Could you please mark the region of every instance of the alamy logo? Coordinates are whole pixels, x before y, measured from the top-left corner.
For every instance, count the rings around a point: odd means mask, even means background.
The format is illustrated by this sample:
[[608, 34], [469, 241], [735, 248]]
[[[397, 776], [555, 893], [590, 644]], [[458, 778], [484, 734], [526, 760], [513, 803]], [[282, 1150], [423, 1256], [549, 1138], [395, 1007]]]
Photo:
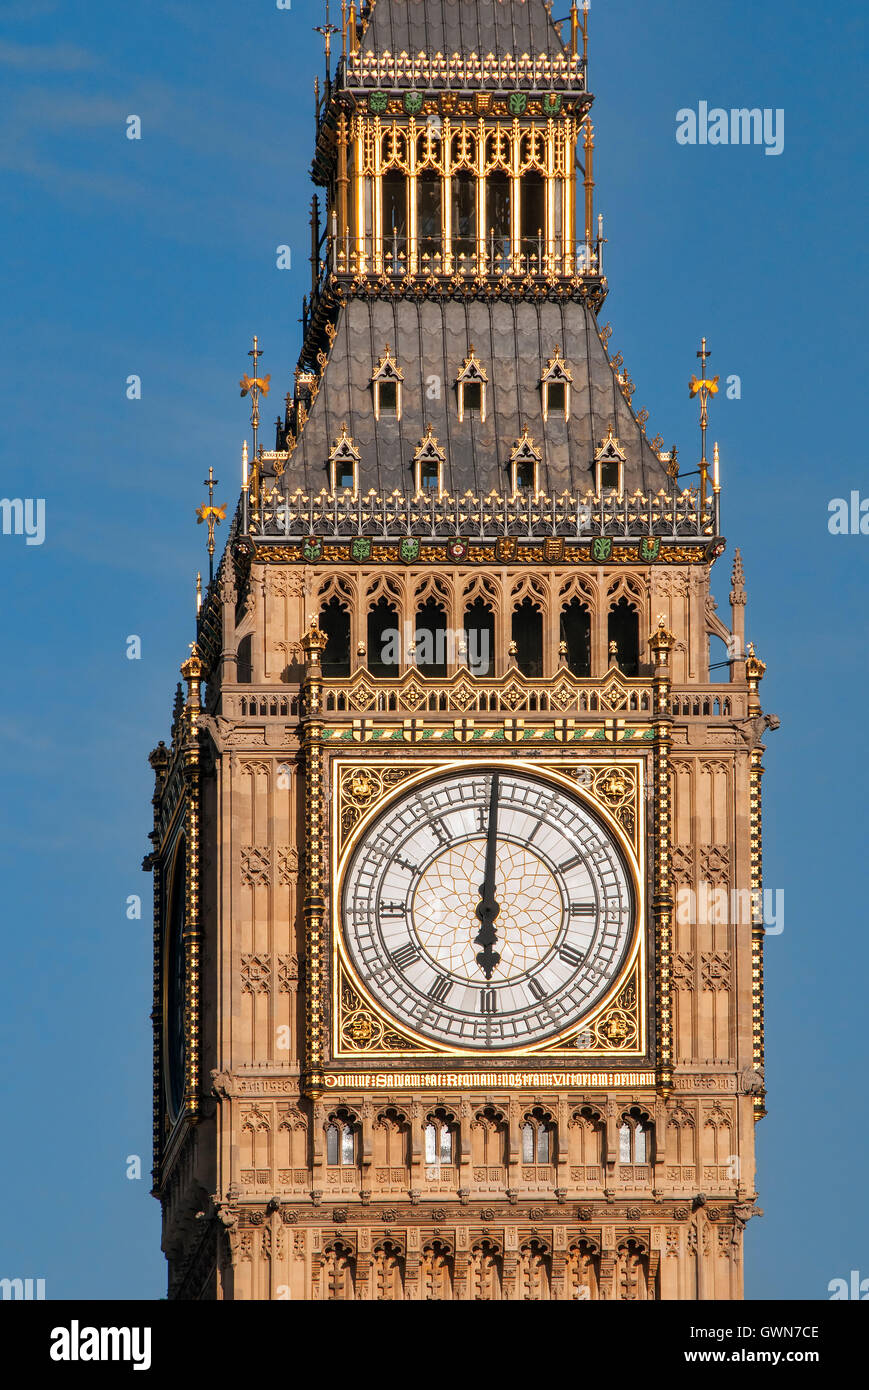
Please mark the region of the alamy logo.
[[0, 1300], [45, 1300], [45, 1278], [35, 1279], [31, 1278], [0, 1278]]
[[26, 545], [42, 545], [45, 538], [45, 499], [14, 499], [2, 498], [0, 502], [0, 519], [2, 519], [2, 535], [26, 536]]
[[683, 108], [676, 113], [676, 141], [681, 145], [763, 145], [767, 156], [780, 156], [784, 148], [784, 110], [767, 108], [710, 108], [708, 102], [701, 101], [696, 112], [690, 108]]
[[151, 1365], [151, 1328], [110, 1327], [80, 1326], [78, 1320], [73, 1320], [68, 1327], [54, 1327], [51, 1332], [50, 1358], [59, 1362], [82, 1361], [119, 1361], [132, 1362], [134, 1370], [149, 1370]]

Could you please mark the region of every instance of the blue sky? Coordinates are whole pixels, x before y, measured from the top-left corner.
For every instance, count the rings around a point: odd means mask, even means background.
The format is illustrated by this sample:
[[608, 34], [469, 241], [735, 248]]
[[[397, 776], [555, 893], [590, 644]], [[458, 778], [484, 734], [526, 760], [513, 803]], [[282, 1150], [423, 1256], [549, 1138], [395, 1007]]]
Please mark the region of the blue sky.
[[[157, 1205], [150, 1196], [150, 900], [140, 861], [147, 848], [152, 780], [146, 754], [168, 730], [174, 685], [193, 634], [194, 574], [206, 564], [203, 530], [193, 521], [210, 463], [232, 508], [248, 411], [236, 387], [255, 331], [279, 402], [291, 382], [306, 275], [314, 74], [322, 72], [321, 5], [297, 0], [287, 12], [270, 0], [155, 0], [127, 6], [98, 0], [9, 0], [0, 11], [1, 146], [3, 496], [46, 498], [45, 544], [0, 536], [6, 658], [0, 666], [0, 836], [5, 928], [0, 1010], [0, 1104], [7, 1123], [0, 1178], [7, 1201], [0, 1241], [0, 1274], [46, 1278], [48, 1297], [160, 1297], [166, 1290]], [[864, 1184], [866, 1027], [865, 786], [869, 537], [828, 534], [829, 500], [869, 491], [864, 426], [866, 161], [862, 104], [866, 56], [863, 7], [849, 0], [825, 8], [798, 0], [697, 6], [593, 0], [590, 82], [596, 102], [598, 205], [605, 214], [610, 295], [604, 313], [656, 431], [688, 458], [697, 447], [697, 415], [686, 388], [702, 333], [710, 339], [712, 372], [741, 376], [742, 400], [715, 400], [710, 428], [721, 444], [727, 555], [717, 566], [718, 607], [725, 618], [733, 544], [742, 547], [749, 593], [748, 632], [768, 665], [763, 704], [783, 719], [765, 758], [765, 884], [785, 892], [785, 930], [767, 944], [768, 1117], [759, 1128], [761, 1218], [747, 1236], [748, 1296], [825, 1299], [829, 1280], [869, 1268]], [[785, 151], [676, 144], [676, 111], [699, 105], [784, 109]], [[292, 246], [293, 270], [276, 270], [275, 247]], [[129, 1154], [142, 1155], [144, 1180], [126, 1180]], [[142, 921], [126, 920], [125, 900], [142, 894]], [[128, 115], [141, 116], [142, 141], [124, 138]], [[128, 375], [142, 377], [142, 400], [125, 399]], [[128, 635], [142, 637], [142, 660], [125, 659]]]

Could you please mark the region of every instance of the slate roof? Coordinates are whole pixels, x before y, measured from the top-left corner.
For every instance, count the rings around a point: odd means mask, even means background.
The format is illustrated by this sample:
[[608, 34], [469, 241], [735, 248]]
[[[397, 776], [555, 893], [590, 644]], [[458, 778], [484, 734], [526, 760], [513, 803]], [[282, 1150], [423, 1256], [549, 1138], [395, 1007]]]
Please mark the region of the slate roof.
[[[542, 456], [541, 489], [550, 493], [590, 490], [594, 483], [593, 456], [611, 424], [626, 454], [625, 490], [657, 491], [670, 486], [665, 467], [644, 437], [634, 412], [622, 393], [589, 307], [578, 301], [474, 301], [350, 298], [338, 315], [337, 332], [321, 387], [282, 479], [283, 488], [317, 493], [329, 485], [327, 460], [344, 421], [360, 453], [360, 490], [413, 492], [412, 459], [430, 423], [446, 458], [446, 487], [450, 493], [508, 491], [510, 455], [525, 426]], [[488, 376], [486, 421], [473, 417], [459, 421], [455, 381], [472, 345]], [[543, 419], [540, 379], [558, 344], [572, 375], [570, 419]], [[404, 375], [402, 417], [375, 417], [371, 377], [388, 344]], [[441, 383], [440, 399], [429, 399], [435, 378]]]
[[363, 53], [441, 53], [447, 57], [455, 53], [502, 56], [506, 54], [557, 57], [566, 51], [542, 0], [436, 0], [374, 0], [371, 16], [361, 47]]

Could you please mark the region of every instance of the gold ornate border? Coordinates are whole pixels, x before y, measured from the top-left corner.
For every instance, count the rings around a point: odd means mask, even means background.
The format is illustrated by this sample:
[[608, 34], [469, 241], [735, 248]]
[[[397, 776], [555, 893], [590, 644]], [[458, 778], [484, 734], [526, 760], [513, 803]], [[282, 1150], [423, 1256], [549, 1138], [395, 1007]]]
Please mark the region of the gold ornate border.
[[[405, 787], [451, 771], [466, 771], [470, 766], [492, 766], [492, 758], [468, 755], [450, 760], [335, 756], [332, 760], [331, 852], [332, 912], [332, 1056], [334, 1060], [450, 1056], [481, 1060], [481, 1051], [442, 1047], [394, 1020], [370, 995], [355, 971], [344, 945], [340, 919], [341, 887], [352, 853], [368, 826]], [[509, 766], [547, 779], [589, 803], [619, 843], [631, 873], [637, 909], [637, 923], [629, 955], [616, 981], [592, 1013], [537, 1046], [499, 1050], [485, 1055], [501, 1059], [569, 1052], [577, 1057], [632, 1059], [645, 1055], [647, 1046], [645, 852], [645, 759], [637, 757], [614, 760], [609, 759], [547, 760], [510, 759]]]

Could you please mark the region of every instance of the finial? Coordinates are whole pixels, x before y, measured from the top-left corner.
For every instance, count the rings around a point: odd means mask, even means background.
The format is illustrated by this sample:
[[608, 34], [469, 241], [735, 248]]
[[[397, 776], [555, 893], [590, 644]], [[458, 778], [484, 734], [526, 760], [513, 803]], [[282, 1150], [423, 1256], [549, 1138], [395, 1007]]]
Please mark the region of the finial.
[[188, 684], [190, 697], [196, 694], [196, 703], [198, 703], [198, 685], [205, 673], [205, 666], [196, 643], [190, 643], [191, 655], [182, 665], [180, 669], [181, 675]]
[[209, 465], [209, 478], [204, 481], [203, 485], [209, 489], [209, 502], [196, 510], [197, 524], [208, 523], [209, 582], [213, 582], [213, 557], [215, 549], [214, 538], [215, 526], [223, 521], [226, 516], [226, 505], [215, 506], [213, 499], [214, 488], [218, 485], [218, 481], [213, 478], [213, 466]]
[[756, 654], [753, 642], [748, 644], [748, 658], [745, 664], [745, 673], [748, 684], [748, 694], [747, 713], [751, 716], [760, 712], [759, 685], [766, 671], [766, 665]]
[[196, 581], [196, 611], [198, 615], [201, 610], [202, 602], [202, 587], [201, 572], [197, 572]]
[[700, 463], [701, 495], [700, 502], [702, 515], [705, 509], [708, 468], [706, 448], [706, 437], [708, 425], [708, 398], [717, 394], [719, 389], [719, 377], [707, 378], [706, 365], [711, 354], [707, 347], [707, 339], [703, 337], [697, 356], [701, 363], [701, 377], [692, 376], [689, 382], [689, 392], [692, 399], [699, 394], [701, 407], [700, 419], [701, 433], [701, 459]]
[[240, 393], [243, 398], [249, 394], [251, 398], [251, 424], [253, 432], [253, 450], [256, 458], [258, 445], [259, 409], [259, 403], [260, 395], [264, 396], [268, 395], [270, 388], [270, 373], [261, 379], [258, 375], [258, 360], [262, 353], [258, 346], [258, 337], [254, 334], [253, 341], [253, 347], [247, 354], [253, 359], [253, 377], [245, 373], [240, 381]]
[[718, 443], [716, 442], [713, 448], [713, 490], [716, 494], [720, 492], [720, 456]]
[[314, 26], [314, 31], [324, 36], [325, 48], [326, 84], [327, 90], [331, 81], [331, 40], [333, 35], [339, 32], [338, 27], [330, 23], [329, 8], [329, 0], [326, 0], [326, 11], [324, 25]]
[[321, 653], [325, 650], [328, 643], [328, 636], [320, 630], [317, 615], [312, 613], [309, 618], [309, 626], [301, 640], [301, 645], [309, 663], [319, 665]]
[[649, 646], [656, 659], [656, 665], [667, 666], [670, 652], [676, 644], [676, 638], [666, 625], [666, 619], [664, 614], [658, 614], [658, 625], [649, 640]]

